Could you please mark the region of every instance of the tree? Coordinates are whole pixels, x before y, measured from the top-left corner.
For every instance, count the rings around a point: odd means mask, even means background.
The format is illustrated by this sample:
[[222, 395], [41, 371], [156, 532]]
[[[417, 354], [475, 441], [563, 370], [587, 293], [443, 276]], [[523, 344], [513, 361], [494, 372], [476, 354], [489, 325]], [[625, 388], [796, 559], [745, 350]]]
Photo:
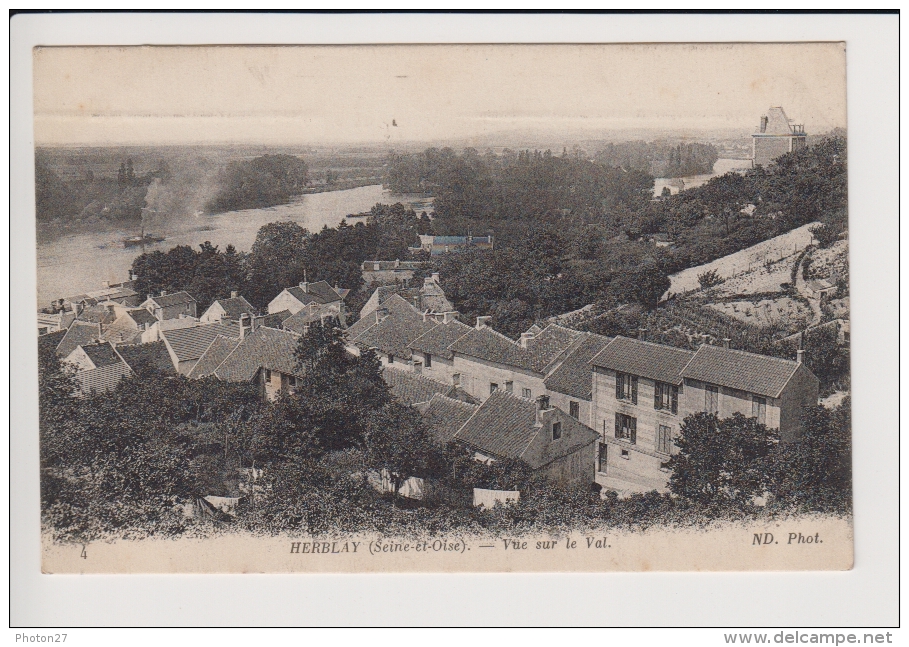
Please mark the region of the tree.
[[365, 454], [367, 465], [389, 479], [393, 489], [395, 502], [397, 502], [400, 489], [408, 478], [415, 477], [426, 478], [439, 472], [441, 467], [441, 452], [432, 440], [424, 422], [418, 413], [412, 408], [397, 402], [389, 402], [385, 407], [371, 413], [368, 420], [367, 431], [364, 440]]
[[263, 308], [283, 289], [297, 284], [304, 279], [304, 249], [310, 233], [294, 221], [271, 222], [260, 228], [250, 252], [248, 260], [250, 288], [248, 297], [256, 307]]
[[744, 506], [752, 502], [753, 497], [762, 495], [769, 485], [763, 460], [778, 442], [777, 432], [737, 412], [728, 418], [720, 419], [715, 415], [701, 412], [687, 416], [681, 426], [679, 436], [673, 441], [680, 451], [669, 460], [670, 473], [669, 488], [671, 492], [685, 499], [705, 504], [729, 502]]
[[851, 462], [851, 404], [848, 397], [841, 405], [832, 411], [818, 405], [806, 408], [802, 416], [803, 431], [801, 436], [793, 442], [781, 443], [768, 457], [768, 471], [772, 480], [771, 490], [775, 497], [775, 504], [784, 507], [793, 506], [802, 511], [831, 511], [843, 513], [851, 510], [852, 479]]
[[697, 279], [702, 289], [708, 289], [723, 283], [724, 280], [718, 275], [717, 270], [713, 269], [698, 274]]
[[616, 298], [621, 301], [638, 303], [649, 310], [655, 308], [671, 285], [668, 275], [661, 265], [654, 260], [648, 259], [637, 267], [619, 276], [610, 286], [609, 292]]

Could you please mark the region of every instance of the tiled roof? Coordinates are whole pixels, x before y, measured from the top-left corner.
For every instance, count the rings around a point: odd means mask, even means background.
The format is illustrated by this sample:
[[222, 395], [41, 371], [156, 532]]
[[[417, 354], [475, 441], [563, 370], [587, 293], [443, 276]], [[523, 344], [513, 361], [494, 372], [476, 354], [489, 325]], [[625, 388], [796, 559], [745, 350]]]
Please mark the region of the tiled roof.
[[583, 333], [551, 323], [527, 342], [527, 350], [531, 358], [530, 363], [532, 369], [538, 372], [545, 373], [551, 364], [556, 360], [578, 340], [583, 337]]
[[296, 366], [295, 353], [299, 337], [291, 332], [264, 327], [260, 327], [245, 337], [220, 365], [214, 373], [219, 379], [235, 382], [247, 382], [253, 379], [260, 368], [265, 368], [286, 374], [302, 377], [302, 373]]
[[52, 351], [57, 348], [57, 347], [67, 333], [67, 330], [59, 330], [43, 335], [38, 335], [38, 341], [39, 349], [48, 351]]
[[374, 348], [387, 355], [405, 359], [411, 358], [412, 354], [408, 346], [416, 338], [438, 325], [433, 321], [423, 321], [421, 314], [414, 317], [387, 317], [377, 324], [369, 328], [355, 339], [355, 343], [359, 346], [367, 348]]
[[438, 382], [407, 370], [401, 370], [386, 366], [382, 370], [382, 377], [389, 386], [392, 394], [402, 402], [409, 405], [428, 401], [436, 394], [446, 394], [451, 390], [451, 385]]
[[216, 336], [239, 337], [239, 329], [235, 326], [227, 326], [221, 323], [212, 323], [186, 328], [162, 331], [161, 335], [180, 362], [198, 359], [209, 346]]
[[116, 320], [116, 314], [104, 306], [100, 305], [93, 305], [85, 308], [76, 318], [77, 321], [92, 323], [110, 324]]
[[182, 304], [195, 302], [195, 299], [191, 295], [184, 291], [174, 293], [161, 296], [154, 296], [148, 299], [163, 308]]
[[255, 317], [255, 327], [264, 326], [275, 328], [279, 328], [285, 320], [289, 318], [293, 314], [288, 310], [283, 310], [276, 313], [272, 313], [257, 317]]
[[142, 331], [135, 326], [120, 318], [104, 330], [100, 340], [109, 341], [118, 344], [135, 344], [141, 342]]
[[310, 303], [314, 301], [323, 304], [339, 301], [342, 297], [328, 282], [323, 280], [307, 284], [306, 292], [299, 286], [291, 286], [286, 290], [298, 300], [305, 304]]
[[438, 394], [436, 394], [428, 402], [420, 406], [420, 411], [429, 426], [435, 440], [440, 444], [445, 444], [452, 440], [458, 431], [478, 409], [477, 405], [467, 403]]
[[592, 400], [592, 358], [605, 348], [612, 338], [590, 333], [586, 335], [549, 375], [545, 378], [544, 383], [547, 389], [556, 392], [586, 400]]
[[784, 387], [799, 366], [797, 362], [789, 360], [708, 345], [702, 345], [681, 373], [684, 378], [708, 383], [775, 398], [779, 397]]
[[134, 372], [141, 373], [144, 368], [153, 368], [168, 373], [175, 373], [175, 368], [163, 340], [150, 343], [118, 346], [117, 351]]
[[421, 268], [424, 263], [417, 261], [363, 261], [361, 267], [363, 271], [371, 272], [372, 271], [402, 270], [413, 270]]
[[216, 336], [212, 342], [193, 367], [188, 376], [190, 379], [197, 379], [214, 374], [216, 370], [237, 346], [240, 343], [238, 339], [220, 336]]
[[323, 308], [307, 306], [291, 316], [287, 318], [280, 325], [285, 329], [300, 335], [304, 334], [307, 326], [312, 323], [321, 321], [323, 319], [337, 319], [339, 313], [334, 308]]
[[693, 352], [664, 345], [617, 336], [591, 361], [592, 365], [671, 384], [681, 384], [681, 371], [693, 356]]
[[87, 354], [97, 369], [119, 363], [123, 361], [116, 351], [110, 343], [95, 343], [93, 344], [87, 344], [82, 346], [83, 351]]
[[217, 304], [223, 309], [227, 318], [237, 322], [242, 314], [254, 315], [255, 311], [251, 304], [242, 296], [215, 300], [212, 305]]
[[62, 358], [68, 357], [77, 346], [89, 344], [99, 339], [102, 333], [100, 324], [79, 321], [75, 321], [70, 327], [56, 349], [56, 354]]
[[75, 378], [79, 382], [82, 392], [87, 395], [92, 392], [103, 393], [112, 390], [122, 378], [130, 374], [130, 368], [122, 361], [99, 368], [75, 373]]
[[541, 428], [535, 426], [536, 418], [536, 402], [515, 396], [503, 391], [496, 391], [479, 407], [475, 413], [457, 433], [453, 439], [466, 443], [480, 451], [498, 457], [519, 459]]
[[139, 326], [146, 324], [152, 325], [158, 320], [144, 308], [129, 309], [125, 314], [130, 318]]
[[[415, 307], [396, 294], [390, 294], [381, 305], [387, 312], [389, 318], [410, 318], [422, 320], [422, 314], [417, 311]], [[375, 312], [371, 312], [354, 323], [348, 328], [346, 333], [349, 340], [353, 341], [360, 335], [377, 323], [377, 316]]]
[[458, 321], [454, 320], [447, 323], [439, 324], [413, 340], [409, 345], [410, 349], [450, 359], [454, 356], [449, 346], [473, 329]]

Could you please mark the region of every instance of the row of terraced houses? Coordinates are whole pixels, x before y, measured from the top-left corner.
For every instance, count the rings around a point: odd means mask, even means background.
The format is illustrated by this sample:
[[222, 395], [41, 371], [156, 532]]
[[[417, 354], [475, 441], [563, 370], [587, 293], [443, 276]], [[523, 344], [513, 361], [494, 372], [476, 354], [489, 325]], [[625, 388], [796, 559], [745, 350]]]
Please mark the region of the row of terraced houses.
[[[383, 364], [383, 376], [396, 397], [420, 410], [439, 443], [458, 442], [470, 448], [479, 461], [519, 459], [553, 480], [593, 483], [623, 493], [666, 489], [669, 474], [667, 462], [676, 449], [673, 442], [686, 415], [704, 411], [727, 417], [738, 411], [778, 430], [784, 442], [799, 437], [801, 408], [817, 402], [818, 380], [798, 358], [792, 361], [709, 345], [691, 351], [624, 337], [612, 338], [555, 325], [534, 325], [516, 341], [492, 329], [489, 317], [479, 317], [470, 325], [463, 322], [442, 291], [438, 275], [431, 275], [421, 287], [379, 286], [345, 334], [349, 352], [375, 351]], [[273, 399], [296, 388], [300, 374], [293, 357], [299, 339], [313, 323], [332, 318], [346, 325], [344, 302], [348, 291], [321, 281], [286, 288], [271, 302], [267, 313], [260, 314], [238, 293], [216, 301], [198, 318], [194, 299], [185, 292], [140, 297], [125, 283], [94, 294], [64, 299], [55, 323], [39, 315], [39, 328], [45, 343], [54, 343], [57, 355], [74, 366], [84, 390], [105, 391], [144, 362], [195, 379], [206, 377], [259, 384], [263, 398]]]

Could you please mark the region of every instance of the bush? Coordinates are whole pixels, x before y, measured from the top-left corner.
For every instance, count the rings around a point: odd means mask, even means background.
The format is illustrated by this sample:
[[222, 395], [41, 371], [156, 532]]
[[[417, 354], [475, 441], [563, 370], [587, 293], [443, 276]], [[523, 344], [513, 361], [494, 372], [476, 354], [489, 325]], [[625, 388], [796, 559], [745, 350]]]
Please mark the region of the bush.
[[723, 283], [724, 279], [719, 276], [716, 270], [708, 270], [698, 275], [698, 281], [702, 289], [708, 289]]

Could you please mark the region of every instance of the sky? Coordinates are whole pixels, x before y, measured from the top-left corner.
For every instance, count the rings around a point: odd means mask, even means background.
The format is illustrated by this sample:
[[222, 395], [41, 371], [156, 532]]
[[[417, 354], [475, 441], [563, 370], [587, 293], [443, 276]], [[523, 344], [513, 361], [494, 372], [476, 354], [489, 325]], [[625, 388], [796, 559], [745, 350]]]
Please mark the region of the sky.
[[36, 143], [93, 145], [223, 143], [302, 144], [428, 142], [521, 131], [598, 133], [621, 129], [741, 129], [743, 134], [755, 131], [761, 114], [771, 106], [782, 105], [790, 118], [815, 134], [846, 125], [846, 57], [843, 43], [800, 43], [796, 44], [475, 45], [180, 47], [47, 47], [34, 49], [34, 102]]

